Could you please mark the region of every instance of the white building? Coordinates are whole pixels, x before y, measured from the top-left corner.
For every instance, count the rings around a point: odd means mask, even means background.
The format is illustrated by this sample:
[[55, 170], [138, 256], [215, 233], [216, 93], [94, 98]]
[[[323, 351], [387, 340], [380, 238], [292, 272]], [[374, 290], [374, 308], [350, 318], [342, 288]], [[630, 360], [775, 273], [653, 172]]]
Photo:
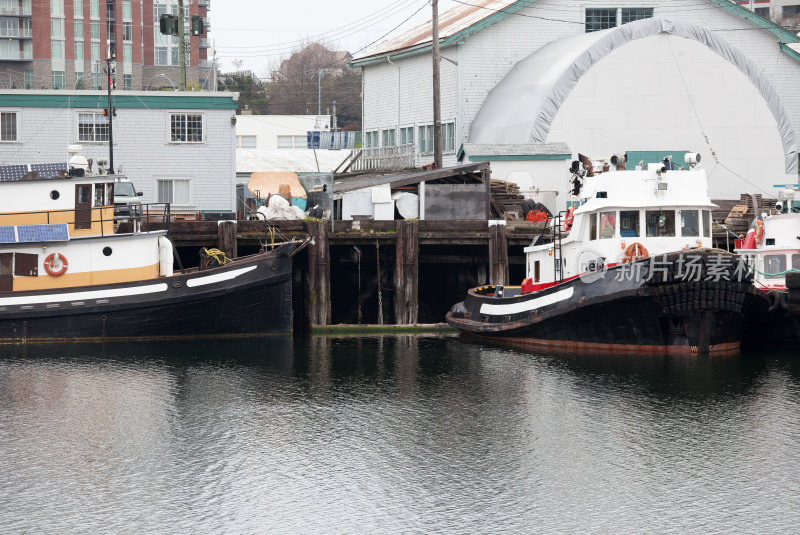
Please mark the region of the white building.
[[[130, 92], [114, 92], [113, 103], [117, 113], [113, 121], [113, 163], [117, 171], [128, 176], [143, 195], [142, 202], [170, 202], [174, 210], [233, 211], [235, 204], [235, 116], [238, 93], [150, 92]], [[109, 159], [108, 122], [103, 112], [108, 106], [107, 93], [99, 91], [0, 91], [0, 165], [68, 162], [67, 146], [71, 144], [81, 144], [85, 156], [96, 161]]]
[[307, 149], [307, 132], [312, 131], [330, 131], [330, 123], [331, 117], [327, 115], [238, 115], [236, 125], [237, 148], [246, 149], [271, 150], [282, 149]]
[[[729, 0], [690, 0], [644, 4], [630, 0], [569, 2], [564, 0], [473, 0], [440, 15], [441, 78], [441, 115], [445, 166], [454, 165], [461, 144], [566, 143], [573, 152], [598, 157], [624, 152], [647, 154], [699, 151], [708, 172], [711, 198], [733, 198], [746, 191], [774, 196], [774, 184], [797, 181], [797, 133], [800, 129], [800, 55], [795, 49], [798, 37]], [[432, 162], [432, 118], [431, 31], [422, 25], [354, 59], [352, 64], [363, 68], [363, 125], [365, 146], [415, 143], [417, 165]], [[562, 183], [566, 192], [568, 176], [565, 166]], [[493, 171], [493, 178], [506, 178]]]

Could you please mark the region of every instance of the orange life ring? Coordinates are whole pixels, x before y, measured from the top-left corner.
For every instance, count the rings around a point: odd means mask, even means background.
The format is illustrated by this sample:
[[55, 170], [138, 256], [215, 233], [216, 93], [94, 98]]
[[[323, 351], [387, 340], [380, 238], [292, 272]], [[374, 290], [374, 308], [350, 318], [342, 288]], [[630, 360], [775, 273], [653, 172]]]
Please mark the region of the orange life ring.
[[639, 242], [635, 242], [627, 247], [623, 256], [622, 263], [627, 263], [643, 259], [649, 257], [649, 253], [645, 247]]
[[764, 224], [762, 220], [759, 219], [754, 222], [754, 237], [757, 244], [759, 244], [763, 241], [764, 235]]
[[571, 229], [574, 219], [574, 207], [570, 207], [567, 211], [565, 218], [565, 220], [564, 227], [567, 232]]
[[51, 253], [44, 261], [44, 269], [49, 275], [57, 277], [62, 275], [68, 270], [68, 262], [66, 258], [63, 254], [55, 253]]

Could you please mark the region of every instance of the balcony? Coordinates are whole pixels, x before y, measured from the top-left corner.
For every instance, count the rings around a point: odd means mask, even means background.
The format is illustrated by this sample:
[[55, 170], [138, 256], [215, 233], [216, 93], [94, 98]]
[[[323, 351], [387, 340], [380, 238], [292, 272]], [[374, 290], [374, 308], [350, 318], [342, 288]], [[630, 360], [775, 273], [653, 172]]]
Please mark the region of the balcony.
[[207, 49], [211, 48], [210, 44], [210, 40], [207, 38], [200, 38], [199, 41], [199, 48], [202, 49]]
[[210, 10], [210, 0], [198, 0], [198, 7], [201, 8], [205, 8], [208, 10]]
[[32, 51], [24, 52], [20, 51], [14, 52], [4, 51], [0, 51], [0, 61], [32, 61]]
[[10, 7], [6, 6], [0, 8], [0, 16], [9, 17], [30, 17], [32, 14], [30, 6], [27, 6], [23, 9], [17, 6]]

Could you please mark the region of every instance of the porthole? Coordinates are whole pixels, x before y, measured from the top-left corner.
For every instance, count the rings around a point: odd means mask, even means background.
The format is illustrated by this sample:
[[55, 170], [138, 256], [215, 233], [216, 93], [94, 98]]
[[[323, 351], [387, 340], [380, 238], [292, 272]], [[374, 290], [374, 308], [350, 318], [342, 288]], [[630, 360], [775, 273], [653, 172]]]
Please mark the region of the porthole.
[[50, 198], [53, 200], [58, 200], [60, 196], [60, 195], [59, 191], [55, 190], [52, 190], [50, 193]]
[[103, 254], [106, 256], [110, 256], [112, 253], [112, 248], [107, 246], [103, 248]]

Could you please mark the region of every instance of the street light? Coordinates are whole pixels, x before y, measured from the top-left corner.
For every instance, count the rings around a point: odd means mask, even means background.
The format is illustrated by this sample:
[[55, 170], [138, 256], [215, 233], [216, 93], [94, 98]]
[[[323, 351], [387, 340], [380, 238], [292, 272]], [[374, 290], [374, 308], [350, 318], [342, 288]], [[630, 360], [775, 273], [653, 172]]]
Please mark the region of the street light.
[[321, 115], [321, 77], [323, 72], [327, 70], [328, 69], [320, 69], [318, 73], [318, 115]]
[[164, 73], [160, 73], [155, 75], [149, 79], [145, 90], [149, 90], [149, 86], [151, 81], [156, 78], [159, 77], [163, 77], [167, 79], [170, 83], [171, 84], [174, 91], [177, 91], [176, 87], [173, 81]]

